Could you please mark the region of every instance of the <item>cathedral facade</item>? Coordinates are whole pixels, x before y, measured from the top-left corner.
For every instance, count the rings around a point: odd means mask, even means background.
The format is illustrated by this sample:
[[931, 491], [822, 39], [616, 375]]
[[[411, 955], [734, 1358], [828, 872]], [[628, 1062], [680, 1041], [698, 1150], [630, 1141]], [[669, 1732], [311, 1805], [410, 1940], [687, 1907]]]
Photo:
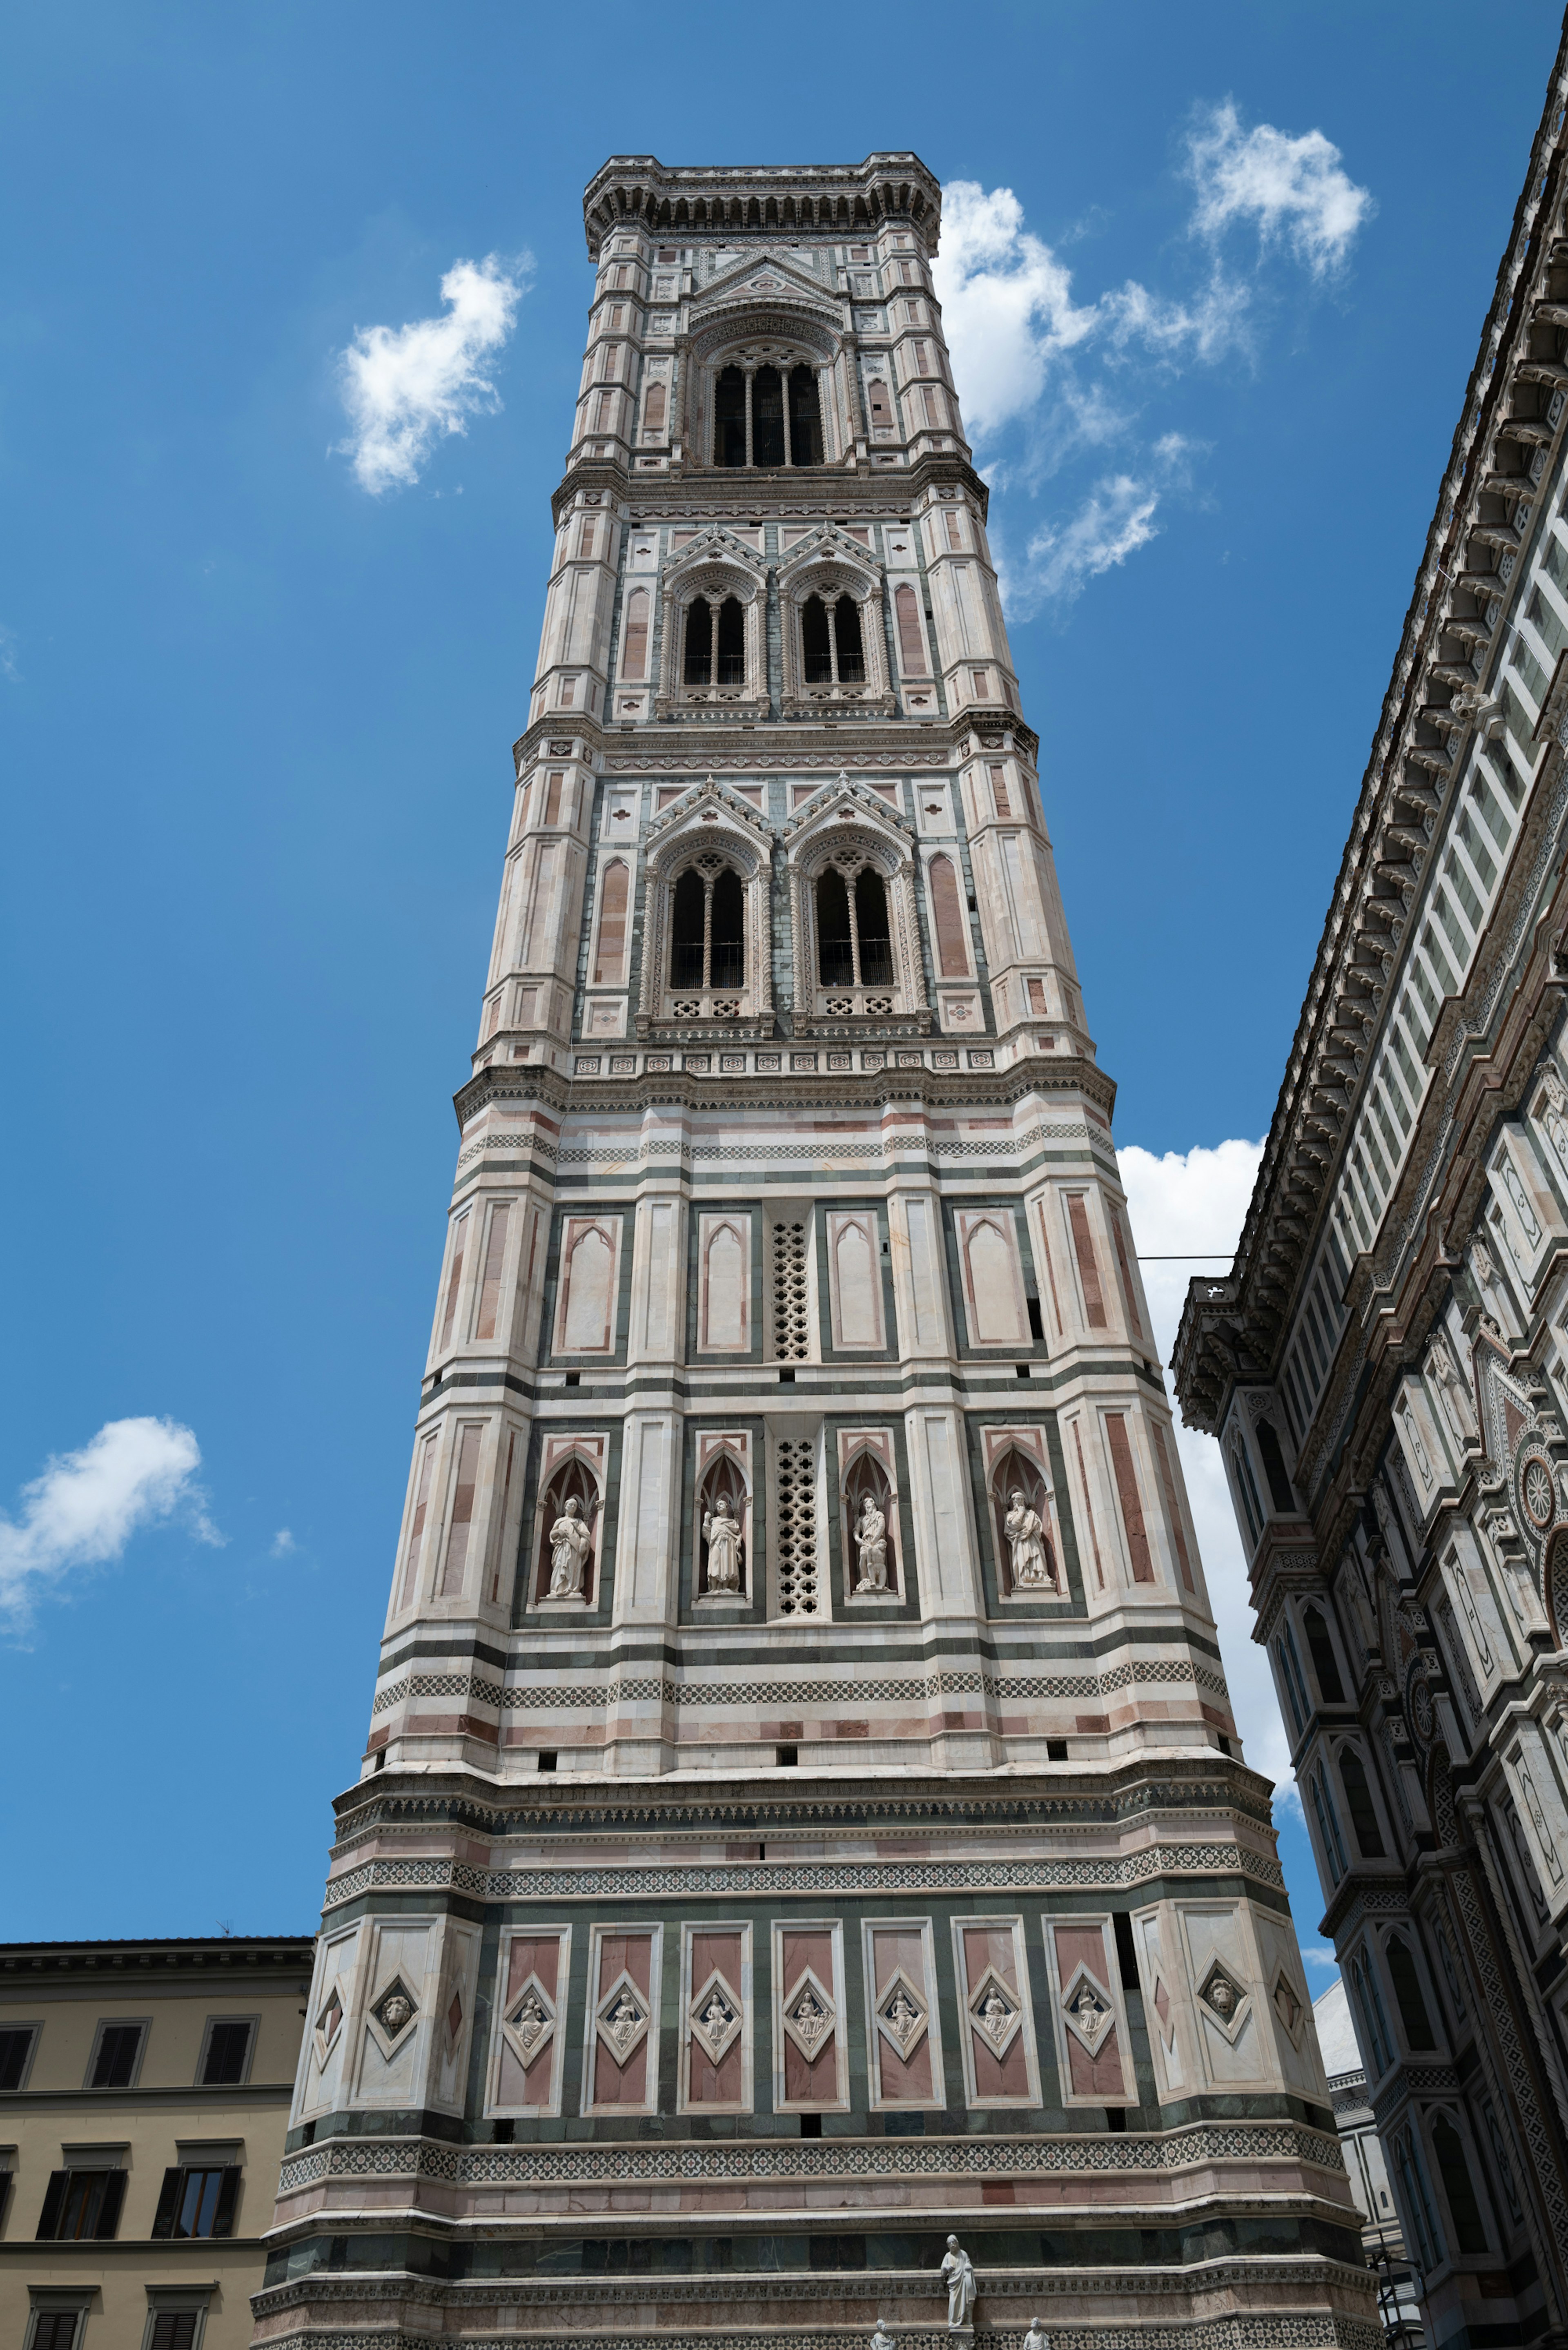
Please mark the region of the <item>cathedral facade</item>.
[[1351, 834], [1236, 1261], [1227, 1278], [1192, 1284], [1174, 1365], [1184, 1414], [1220, 1438], [1251, 1571], [1257, 1631], [1271, 1658], [1400, 2230], [1437, 2345], [1568, 2340], [1568, 152], [1563, 145], [1568, 43], [1558, 60], [1440, 492]]
[[499, 916], [471, 1071], [457, 1097], [458, 1164], [362, 1773], [343, 1796], [257, 2337], [270, 2344], [441, 2341], [816, 2345], [893, 2333], [1013, 2345], [1040, 2314], [1058, 2342], [1367, 2346], [1376, 2323], [1271, 1825], [1269, 1796], [1237, 1741], [1112, 1143], [1113, 1094], [1088, 1033], [985, 529], [931, 281], [940, 193], [914, 155], [877, 154], [853, 169], [723, 171], [612, 158], [586, 192], [591, 314], [526, 728], [517, 743]]

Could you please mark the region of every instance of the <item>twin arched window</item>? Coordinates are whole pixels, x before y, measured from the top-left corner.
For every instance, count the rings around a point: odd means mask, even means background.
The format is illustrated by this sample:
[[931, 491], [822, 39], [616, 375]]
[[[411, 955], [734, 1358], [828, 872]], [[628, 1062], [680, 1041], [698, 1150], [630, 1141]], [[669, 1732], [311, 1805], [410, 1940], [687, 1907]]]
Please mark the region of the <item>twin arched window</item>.
[[785, 370], [770, 366], [746, 369], [732, 363], [722, 369], [715, 381], [713, 463], [722, 467], [775, 468], [817, 466], [823, 463], [821, 415], [816, 377], [813, 369], [803, 364]]
[[679, 991], [739, 990], [744, 984], [744, 894], [740, 877], [717, 856], [705, 856], [681, 874], [674, 889], [671, 909], [670, 988]]
[[850, 879], [830, 867], [816, 883], [816, 916], [819, 980], [824, 986], [888, 986], [894, 983], [894, 963], [887, 896], [882, 878], [870, 866], [864, 866]]
[[859, 608], [853, 597], [844, 593], [827, 601], [815, 593], [806, 599], [801, 610], [801, 641], [804, 679], [806, 685], [864, 683], [866, 679], [866, 661]]
[[746, 672], [744, 610], [738, 599], [731, 596], [719, 603], [699, 596], [690, 605], [686, 618], [683, 681], [688, 686], [743, 685]]

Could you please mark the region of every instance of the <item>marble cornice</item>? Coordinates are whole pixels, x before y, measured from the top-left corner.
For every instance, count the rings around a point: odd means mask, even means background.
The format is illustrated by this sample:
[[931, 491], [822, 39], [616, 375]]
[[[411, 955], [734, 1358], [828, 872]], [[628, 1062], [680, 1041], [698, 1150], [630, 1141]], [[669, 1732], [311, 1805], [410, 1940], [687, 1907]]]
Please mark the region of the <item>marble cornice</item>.
[[[1116, 1085], [1098, 1066], [1077, 1055], [1034, 1055], [1008, 1068], [974, 1072], [894, 1069], [828, 1076], [821, 1073], [721, 1078], [680, 1069], [592, 1082], [591, 1101], [596, 1118], [618, 1113], [639, 1118], [653, 1107], [722, 1115], [741, 1107], [801, 1112], [919, 1102], [935, 1113], [1018, 1102], [1032, 1095], [1082, 1094], [1111, 1119], [1116, 1095]], [[460, 1130], [493, 1101], [537, 1102], [559, 1118], [586, 1102], [583, 1082], [541, 1064], [493, 1064], [477, 1071], [452, 1097]], [[517, 1148], [526, 1148], [527, 1136], [518, 1134]]]
[[[1231, 1274], [1190, 1284], [1172, 1364], [1184, 1417], [1189, 1425], [1215, 1430], [1236, 1379], [1267, 1379], [1291, 1326], [1289, 1308], [1316, 1240], [1394, 998], [1392, 972], [1407, 950], [1407, 898], [1418, 884], [1406, 840], [1411, 819], [1399, 805], [1409, 761], [1429, 775], [1436, 754], [1417, 738], [1435, 702], [1433, 673], [1469, 537], [1483, 529], [1479, 500], [1497, 491], [1486, 460], [1516, 391], [1534, 384], [1529, 339], [1538, 321], [1528, 295], [1562, 210], [1568, 123], [1562, 103], [1568, 37], [1555, 57], [1546, 103], [1426, 542], [1383, 710]], [[1373, 1028], [1349, 1084], [1330, 1062], [1336, 1024], [1361, 1029], [1370, 1009]], [[1476, 717], [1461, 720], [1438, 773], [1458, 778]], [[1511, 606], [1526, 579], [1522, 561], [1508, 583], [1495, 574], [1501, 608]], [[1451, 785], [1421, 861], [1435, 855], [1456, 801]], [[1531, 438], [1549, 448], [1561, 442], [1563, 421], [1532, 429]], [[1484, 657], [1490, 675], [1501, 665], [1501, 637], [1494, 627]], [[1366, 944], [1384, 951], [1383, 973], [1360, 952]], [[1541, 528], [1547, 500], [1537, 496], [1531, 534]], [[1265, 1285], [1286, 1298], [1284, 1312], [1263, 1296]], [[1382, 1229], [1395, 1231], [1398, 1219], [1390, 1201]], [[1325, 1397], [1315, 1415], [1321, 1429], [1332, 1409]], [[1561, 468], [1560, 444], [1543, 481]], [[1469, 993], [1480, 995], [1487, 982], [1479, 973]]]
[[773, 472], [682, 463], [657, 474], [629, 474], [617, 461], [585, 458], [571, 466], [551, 495], [552, 515], [556, 527], [582, 490], [595, 490], [638, 523], [758, 515], [796, 519], [815, 513], [877, 521], [909, 507], [930, 485], [962, 486], [979, 505], [983, 521], [989, 515], [989, 486], [968, 460], [948, 452], [923, 453], [909, 465], [887, 469], [863, 464]]
[[736, 1791], [732, 1773], [724, 1793], [687, 1779], [588, 1792], [566, 1780], [545, 1784], [536, 1777], [502, 1788], [459, 1765], [441, 1764], [415, 1773], [391, 1768], [348, 1789], [334, 1801], [340, 1838], [381, 1825], [450, 1825], [488, 1836], [549, 1834], [757, 1837], [792, 1830], [810, 1834], [881, 1829], [902, 1837], [930, 1830], [1023, 1831], [1040, 1826], [1116, 1827], [1172, 1814], [1186, 1819], [1199, 1812], [1267, 1829], [1272, 1783], [1242, 1763], [1205, 1752], [1190, 1761], [1162, 1753], [1157, 1767], [1137, 1757], [1094, 1773], [1053, 1764], [1049, 1778], [1013, 1766], [1003, 1782], [989, 1788], [911, 1770], [884, 1794], [867, 1787], [820, 1794], [778, 1786], [773, 1771], [748, 1790]]
[[[889, 222], [912, 228], [929, 255], [935, 254], [940, 235], [940, 183], [912, 151], [876, 151], [857, 164], [666, 167], [653, 156], [617, 155], [607, 158], [584, 189], [584, 229], [590, 258], [597, 261], [603, 238], [618, 227], [629, 226], [680, 241], [766, 242], [782, 233], [837, 240], [873, 234]], [[814, 208], [811, 221], [798, 218], [802, 199]], [[675, 223], [673, 210], [684, 202], [689, 219]], [[701, 203], [711, 216], [699, 223], [691, 217]], [[816, 206], [829, 204], [832, 217], [817, 220]], [[836, 217], [840, 203], [848, 205], [848, 219]], [[785, 221], [784, 206], [793, 206], [794, 218]]]

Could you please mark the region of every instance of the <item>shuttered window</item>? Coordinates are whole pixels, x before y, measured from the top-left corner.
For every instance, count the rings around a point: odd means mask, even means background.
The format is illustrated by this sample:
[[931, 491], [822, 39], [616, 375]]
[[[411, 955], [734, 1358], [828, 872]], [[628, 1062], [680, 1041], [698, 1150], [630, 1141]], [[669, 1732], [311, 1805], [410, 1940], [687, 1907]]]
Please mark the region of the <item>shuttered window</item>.
[[57, 2170], [50, 2175], [37, 2231], [37, 2241], [104, 2241], [115, 2237], [124, 2197], [127, 2174], [120, 2168], [102, 2168], [84, 2170]]
[[239, 2165], [180, 2165], [165, 2170], [152, 2229], [153, 2239], [189, 2240], [228, 2237], [233, 2233], [241, 2175]]
[[1105, 1421], [1134, 1583], [1152, 1583], [1157, 1580], [1147, 1538], [1125, 1416], [1107, 1412]]

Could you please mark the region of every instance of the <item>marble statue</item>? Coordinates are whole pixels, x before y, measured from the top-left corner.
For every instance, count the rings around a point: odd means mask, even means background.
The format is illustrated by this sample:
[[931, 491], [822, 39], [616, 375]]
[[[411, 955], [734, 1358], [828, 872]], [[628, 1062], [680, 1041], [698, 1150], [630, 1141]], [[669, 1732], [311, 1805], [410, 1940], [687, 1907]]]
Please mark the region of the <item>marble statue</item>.
[[1039, 1514], [1027, 1504], [1023, 1492], [1013, 1491], [1009, 1497], [1011, 1505], [1003, 1524], [1010, 1546], [1012, 1586], [1016, 1588], [1055, 1587], [1044, 1539], [1044, 1525]]
[[566, 1501], [562, 1516], [554, 1524], [550, 1532], [552, 1568], [549, 1594], [550, 1598], [582, 1596], [586, 1567], [591, 1547], [590, 1532], [581, 1514], [581, 1503], [575, 1495]]
[[854, 1533], [858, 1553], [859, 1575], [856, 1587], [857, 1592], [879, 1592], [888, 1590], [886, 1518], [870, 1497], [867, 1495]]
[[740, 1586], [740, 1557], [742, 1533], [740, 1523], [731, 1513], [728, 1496], [721, 1492], [711, 1513], [705, 1515], [701, 1531], [708, 1545], [707, 1586], [709, 1591], [738, 1592]]
[[950, 2332], [969, 2328], [971, 2324], [976, 2293], [976, 2281], [969, 2255], [961, 2248], [957, 2236], [950, 2235], [947, 2240], [947, 2250], [939, 2272], [947, 2282], [949, 2309], [948, 2324]]

